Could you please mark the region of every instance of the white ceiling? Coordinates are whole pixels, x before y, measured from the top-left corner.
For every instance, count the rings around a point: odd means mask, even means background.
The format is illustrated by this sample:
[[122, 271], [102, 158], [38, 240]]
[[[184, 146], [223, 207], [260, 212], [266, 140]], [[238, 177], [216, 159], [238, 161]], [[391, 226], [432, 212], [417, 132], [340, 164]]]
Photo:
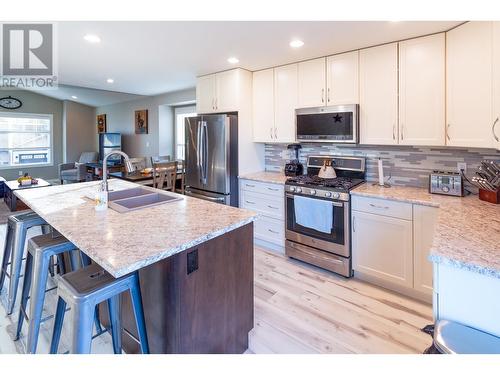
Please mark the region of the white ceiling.
[[[95, 107], [113, 104], [137, 99], [144, 96], [139, 95], [110, 91], [74, 86], [59, 84], [57, 89], [53, 90], [36, 91], [37, 93], [61, 100], [69, 100]], [[72, 96], [76, 96], [77, 98], [72, 98]]]
[[[59, 82], [64, 85], [85, 87], [139, 95], [151, 95], [178, 90], [194, 86], [196, 76], [235, 67], [226, 61], [228, 57], [235, 56], [240, 59], [239, 67], [254, 70], [403, 39], [447, 30], [462, 22], [442, 21], [410, 21], [406, 22], [364, 21], [357, 22], [337, 21], [321, 22], [315, 21], [293, 22], [282, 21], [274, 22], [165, 21], [157, 22], [58, 22]], [[97, 105], [123, 99], [116, 93], [102, 93], [93, 98], [91, 92], [86, 93], [90, 95], [86, 100], [86, 104]], [[101, 38], [101, 44], [91, 44], [83, 40], [83, 36], [88, 33], [95, 34]], [[305, 41], [305, 46], [293, 50], [288, 44], [294, 37]], [[83, 98], [87, 96], [84, 91], [77, 92], [63, 88], [61, 95], [75, 95]], [[106, 78], [114, 78], [114, 84], [107, 84]]]

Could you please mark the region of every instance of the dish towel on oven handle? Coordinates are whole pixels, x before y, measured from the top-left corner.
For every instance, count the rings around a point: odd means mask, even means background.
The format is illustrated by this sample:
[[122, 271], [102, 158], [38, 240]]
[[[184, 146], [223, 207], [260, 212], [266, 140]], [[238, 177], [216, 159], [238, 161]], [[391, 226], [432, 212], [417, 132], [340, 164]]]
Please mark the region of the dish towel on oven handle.
[[333, 206], [331, 201], [316, 199], [295, 195], [294, 198], [294, 204], [295, 220], [299, 225], [325, 233], [331, 233], [333, 225]]

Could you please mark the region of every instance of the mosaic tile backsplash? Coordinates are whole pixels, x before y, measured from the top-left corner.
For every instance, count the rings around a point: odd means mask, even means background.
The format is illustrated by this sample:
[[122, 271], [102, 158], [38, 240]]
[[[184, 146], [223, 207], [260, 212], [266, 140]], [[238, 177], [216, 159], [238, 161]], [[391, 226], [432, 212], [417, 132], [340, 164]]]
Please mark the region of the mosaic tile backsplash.
[[[384, 168], [384, 175], [387, 177], [391, 176], [389, 183], [396, 185], [423, 187], [428, 187], [428, 174], [434, 170], [457, 171], [457, 162], [467, 162], [467, 175], [472, 176], [482, 160], [494, 160], [500, 164], [500, 152], [493, 149], [473, 149], [451, 148], [423, 147], [399, 146], [368, 146], [364, 145], [348, 146], [340, 145], [303, 143], [299, 155], [300, 161], [306, 165], [306, 160], [309, 155], [361, 156], [366, 158], [366, 178], [369, 182], [378, 180], [377, 161], [379, 157], [383, 160]], [[286, 161], [294, 157], [291, 150], [287, 150], [286, 144], [265, 144], [265, 168], [269, 171], [282, 171]]]

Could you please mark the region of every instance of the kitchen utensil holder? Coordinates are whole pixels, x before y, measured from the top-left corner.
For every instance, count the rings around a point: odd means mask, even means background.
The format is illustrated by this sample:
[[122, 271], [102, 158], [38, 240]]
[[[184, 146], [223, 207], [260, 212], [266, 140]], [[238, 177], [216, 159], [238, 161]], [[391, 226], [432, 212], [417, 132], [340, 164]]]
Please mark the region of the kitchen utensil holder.
[[488, 190], [480, 188], [479, 189], [479, 199], [488, 202], [495, 204], [499, 204], [500, 202], [500, 188], [499, 188], [495, 191]]

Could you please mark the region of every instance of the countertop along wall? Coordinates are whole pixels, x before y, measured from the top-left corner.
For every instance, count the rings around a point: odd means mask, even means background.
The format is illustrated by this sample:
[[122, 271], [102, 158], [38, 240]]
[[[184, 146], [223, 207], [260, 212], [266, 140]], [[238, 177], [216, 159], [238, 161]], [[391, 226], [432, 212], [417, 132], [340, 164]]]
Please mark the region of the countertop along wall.
[[[196, 96], [195, 88], [154, 96], [141, 98], [136, 100], [98, 107], [95, 114], [106, 114], [107, 120], [107, 132], [118, 132], [122, 134], [122, 149], [131, 157], [143, 157], [168, 154], [173, 156], [174, 136], [174, 124], [173, 113], [171, 109], [172, 106], [188, 104], [194, 103]], [[135, 134], [134, 121], [134, 111], [142, 109], [148, 109], [148, 114], [149, 134]]]
[[42, 167], [23, 167], [21, 166], [13, 168], [0, 168], [0, 176], [8, 180], [17, 179], [21, 170], [24, 173], [28, 173], [34, 177], [49, 179], [54, 179], [58, 178], [58, 164], [63, 162], [63, 127], [62, 123], [63, 115], [63, 103], [62, 101], [32, 92], [21, 90], [1, 90], [2, 97], [11, 96], [21, 100], [23, 104], [21, 108], [14, 110], [9, 110], [0, 108], [0, 112], [13, 113], [53, 114], [53, 165]]
[[[366, 157], [366, 180], [371, 181], [376, 181], [378, 177], [377, 163], [379, 158], [383, 159], [385, 180], [391, 175], [390, 184], [426, 188], [428, 184], [428, 175], [434, 170], [457, 171], [457, 162], [467, 162], [467, 175], [473, 175], [474, 171], [482, 160], [495, 160], [500, 163], [500, 152], [493, 149], [470, 149], [446, 147], [377, 146], [362, 145], [352, 146], [338, 146], [330, 144], [311, 144], [303, 143], [299, 156], [301, 162], [306, 166], [307, 156], [312, 155], [329, 155]], [[285, 144], [265, 144], [265, 168], [269, 171], [282, 171], [286, 161], [290, 159], [290, 153]]]

